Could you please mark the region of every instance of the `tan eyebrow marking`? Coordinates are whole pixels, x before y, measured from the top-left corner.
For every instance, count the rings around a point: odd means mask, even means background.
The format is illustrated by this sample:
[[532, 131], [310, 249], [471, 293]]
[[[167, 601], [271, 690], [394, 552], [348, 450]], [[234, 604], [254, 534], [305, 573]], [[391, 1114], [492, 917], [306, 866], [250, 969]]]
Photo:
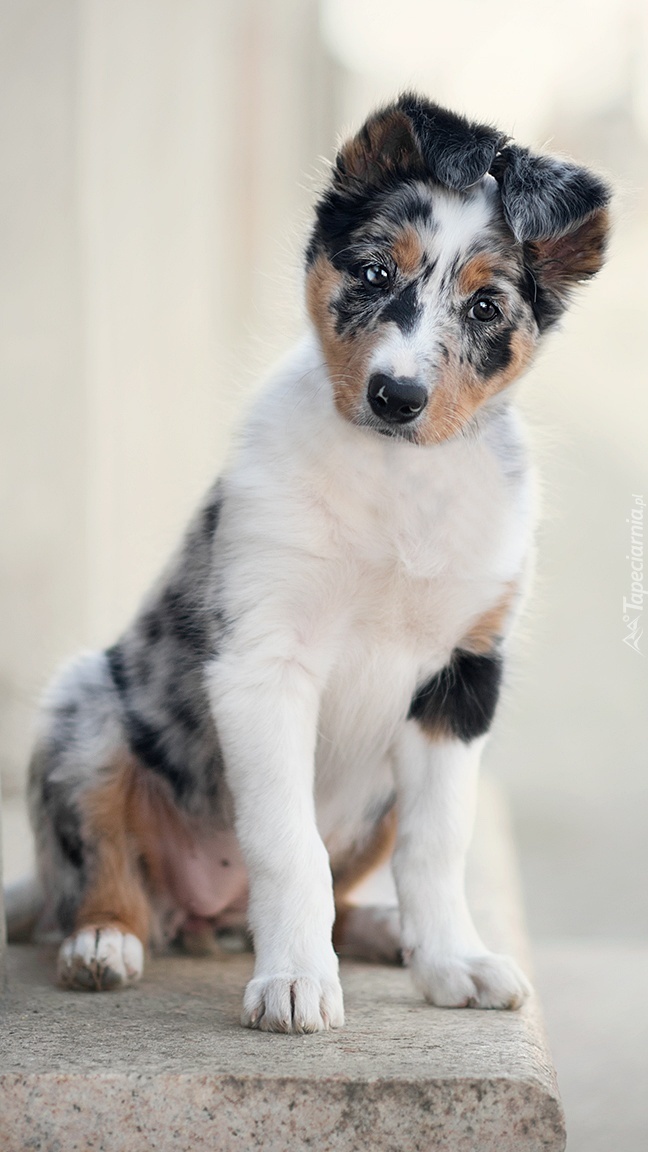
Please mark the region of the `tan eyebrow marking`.
[[486, 252], [482, 252], [467, 262], [460, 270], [457, 281], [460, 292], [467, 296], [490, 283], [492, 279], [499, 262], [495, 256]]
[[419, 236], [413, 226], [409, 225], [401, 230], [394, 239], [391, 249], [393, 257], [399, 269], [407, 275], [414, 274], [420, 267], [423, 256], [423, 247]]

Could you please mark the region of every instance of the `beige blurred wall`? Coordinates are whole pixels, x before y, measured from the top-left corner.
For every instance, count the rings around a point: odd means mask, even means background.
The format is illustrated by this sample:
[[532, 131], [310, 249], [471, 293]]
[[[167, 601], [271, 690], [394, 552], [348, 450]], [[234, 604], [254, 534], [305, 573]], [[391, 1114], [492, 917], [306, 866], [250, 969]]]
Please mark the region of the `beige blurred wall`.
[[298, 260], [317, 161], [333, 136], [332, 73], [318, 35], [317, 5], [307, 0], [4, 0], [0, 5], [0, 127], [3, 178], [0, 184], [0, 422], [2, 485], [0, 556], [0, 762], [7, 791], [21, 786], [35, 702], [55, 664], [80, 646], [106, 643], [121, 628], [169, 551], [197, 498], [221, 465], [232, 428], [259, 373], [293, 337], [299, 323]]

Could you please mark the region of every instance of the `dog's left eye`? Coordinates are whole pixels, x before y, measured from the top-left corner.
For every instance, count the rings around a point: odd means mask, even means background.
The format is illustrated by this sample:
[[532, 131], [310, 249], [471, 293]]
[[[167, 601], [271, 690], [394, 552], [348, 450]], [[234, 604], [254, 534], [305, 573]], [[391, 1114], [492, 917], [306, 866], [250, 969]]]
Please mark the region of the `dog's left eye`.
[[468, 318], [482, 322], [489, 322], [494, 320], [501, 315], [500, 310], [492, 300], [484, 297], [475, 302], [468, 312]]
[[373, 289], [377, 288], [380, 289], [386, 288], [390, 285], [391, 278], [389, 270], [383, 265], [379, 263], [371, 263], [362, 268], [361, 275], [363, 282], [369, 287]]

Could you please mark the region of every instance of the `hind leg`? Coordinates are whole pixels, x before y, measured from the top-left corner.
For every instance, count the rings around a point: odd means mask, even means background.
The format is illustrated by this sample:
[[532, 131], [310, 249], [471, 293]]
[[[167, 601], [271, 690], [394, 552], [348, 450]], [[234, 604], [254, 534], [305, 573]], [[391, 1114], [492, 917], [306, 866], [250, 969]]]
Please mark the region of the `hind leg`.
[[399, 911], [397, 907], [385, 905], [350, 906], [336, 907], [336, 917], [333, 937], [335, 950], [339, 955], [373, 963], [392, 964], [402, 964], [402, 956]]
[[48, 935], [55, 931], [67, 934], [59, 953], [58, 978], [65, 987], [99, 990], [118, 987], [137, 981], [142, 972], [144, 948], [150, 933], [151, 910], [140, 867], [138, 847], [133, 832], [131, 815], [134, 768], [124, 741], [117, 698], [103, 654], [88, 654], [64, 670], [54, 684], [45, 705], [40, 736], [30, 771], [30, 801], [41, 878], [46, 896], [46, 909], [40, 928]]
[[334, 947], [338, 955], [375, 963], [402, 964], [400, 921], [397, 897], [393, 884], [390, 861], [396, 835], [396, 810], [392, 807], [375, 827], [360, 849], [351, 855], [334, 875], [335, 908], [336, 912], [333, 934]]
[[131, 819], [131, 808], [135, 769], [125, 755], [123, 762], [107, 771], [106, 778], [97, 787], [89, 788], [81, 799], [87, 843], [92, 845], [92, 859], [82, 899], [77, 912], [75, 930], [63, 943], [59, 953], [58, 980], [66, 987], [93, 990], [108, 990], [136, 982], [142, 974], [144, 958], [144, 943], [149, 939], [151, 914], [149, 900], [141, 877]]

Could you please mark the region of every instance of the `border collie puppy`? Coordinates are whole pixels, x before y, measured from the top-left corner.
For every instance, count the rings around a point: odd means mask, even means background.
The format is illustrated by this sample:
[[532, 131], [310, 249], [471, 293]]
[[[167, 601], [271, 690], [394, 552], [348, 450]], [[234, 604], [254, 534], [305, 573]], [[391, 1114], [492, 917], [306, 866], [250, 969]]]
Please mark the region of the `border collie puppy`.
[[[317, 209], [305, 260], [309, 331], [271, 378], [251, 413], [230, 464], [208, 494], [177, 553], [120, 640], [108, 651], [83, 654], [62, 671], [45, 702], [30, 778], [31, 809], [45, 903], [41, 927], [62, 932], [58, 979], [69, 988], [107, 989], [138, 980], [147, 944], [248, 922], [256, 955], [255, 973], [245, 992], [242, 1021], [251, 1028], [302, 1033], [343, 1025], [337, 951], [404, 959], [422, 996], [438, 1006], [515, 1009], [528, 993], [528, 983], [512, 958], [488, 952], [475, 930], [464, 894], [464, 862], [471, 834], [479, 759], [497, 704], [508, 636], [524, 587], [533, 527], [530, 470], [510, 388], [530, 364], [542, 337], [557, 323], [575, 285], [600, 270], [608, 227], [608, 188], [584, 168], [521, 148], [490, 127], [466, 121], [413, 93], [378, 111], [341, 149]], [[354, 908], [345, 898], [359, 880], [391, 856], [400, 909]]]

